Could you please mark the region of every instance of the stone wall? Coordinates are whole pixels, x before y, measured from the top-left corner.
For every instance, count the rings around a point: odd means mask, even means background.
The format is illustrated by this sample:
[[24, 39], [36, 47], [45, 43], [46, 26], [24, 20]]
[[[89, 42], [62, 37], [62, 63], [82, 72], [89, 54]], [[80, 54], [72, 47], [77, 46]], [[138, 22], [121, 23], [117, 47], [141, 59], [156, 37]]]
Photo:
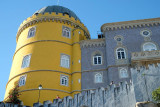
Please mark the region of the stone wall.
[[142, 67], [141, 66], [140, 70], [135, 69], [131, 69], [132, 77], [133, 84], [135, 93], [136, 102], [149, 101], [153, 101], [152, 96], [152, 91], [158, 88], [159, 86], [160, 88], [160, 65], [159, 63], [157, 67], [154, 66], [156, 65], [149, 65], [149, 67], [148, 68]]
[[[153, 101], [152, 96], [151, 94], [153, 90], [157, 89], [160, 85], [160, 65], [159, 63], [157, 67], [154, 66], [156, 65], [149, 65], [149, 67], [148, 68], [144, 68], [144, 67], [139, 70], [135, 69], [131, 69], [132, 75], [132, 82], [130, 83], [126, 82], [122, 82], [118, 84], [116, 84], [108, 85], [107, 88], [99, 88], [95, 90], [82, 91], [82, 93], [76, 94], [75, 93], [74, 98], [68, 96], [62, 99], [54, 99], [53, 102], [49, 101], [45, 101], [43, 104], [37, 103], [33, 104], [34, 107], [135, 107], [136, 102]], [[18, 107], [18, 105], [8, 104], [0, 103], [0, 107]]]
[[[54, 99], [53, 102], [49, 101], [45, 101], [43, 104], [37, 103], [36, 103], [32, 106], [37, 107], [85, 107], [83, 106], [90, 107], [134, 107], [136, 103], [135, 100], [133, 86], [132, 84], [127, 84], [127, 82], [123, 82], [116, 86], [115, 84], [111, 85], [109, 85], [106, 89], [104, 88], [99, 88], [95, 90], [83, 91], [81, 92], [83, 93], [75, 94], [73, 100], [72, 97], [68, 96], [62, 99]], [[0, 104], [0, 107], [10, 107], [14, 106], [12, 104], [7, 104], [10, 106], [5, 106], [2, 104]], [[16, 107], [17, 107], [17, 105], [15, 106]]]

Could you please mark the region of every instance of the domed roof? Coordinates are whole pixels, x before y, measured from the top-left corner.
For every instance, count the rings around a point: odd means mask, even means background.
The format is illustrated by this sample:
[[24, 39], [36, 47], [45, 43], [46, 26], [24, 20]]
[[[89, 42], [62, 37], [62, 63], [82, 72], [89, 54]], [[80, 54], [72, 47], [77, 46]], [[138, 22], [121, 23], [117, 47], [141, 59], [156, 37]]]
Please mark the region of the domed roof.
[[42, 8], [33, 14], [39, 14], [39, 13], [43, 14], [47, 12], [50, 13], [54, 12], [59, 13], [66, 14], [70, 16], [70, 17], [74, 17], [77, 21], [77, 19], [80, 20], [75, 13], [67, 8], [66, 8], [62, 6], [52, 5], [54, 6], [49, 6]]

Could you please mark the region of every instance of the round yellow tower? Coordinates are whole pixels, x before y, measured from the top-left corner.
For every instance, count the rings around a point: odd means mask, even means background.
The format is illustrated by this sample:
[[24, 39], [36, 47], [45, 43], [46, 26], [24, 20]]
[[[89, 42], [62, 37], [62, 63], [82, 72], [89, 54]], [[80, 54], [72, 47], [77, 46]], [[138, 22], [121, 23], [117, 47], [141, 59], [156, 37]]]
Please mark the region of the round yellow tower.
[[[59, 95], [60, 99], [66, 96], [72, 96], [77, 93], [81, 92], [81, 53], [79, 41], [87, 39], [91, 39], [89, 33], [86, 27], [81, 23], [79, 18], [70, 10], [64, 7], [60, 6], [50, 6], [43, 8], [38, 11], [32, 16], [26, 19], [19, 27], [16, 39], [17, 41], [17, 45], [15, 53], [13, 57], [13, 62], [8, 83], [7, 82], [6, 89], [5, 100], [7, 100], [9, 93], [14, 86], [18, 84], [20, 91], [20, 100], [23, 100], [24, 105], [28, 105], [32, 106], [36, 102], [39, 100], [41, 103], [46, 100], [52, 100], [56, 98], [56, 95]], [[39, 91], [38, 86], [41, 84], [43, 88], [41, 89], [40, 94], [40, 99], [39, 96]]]

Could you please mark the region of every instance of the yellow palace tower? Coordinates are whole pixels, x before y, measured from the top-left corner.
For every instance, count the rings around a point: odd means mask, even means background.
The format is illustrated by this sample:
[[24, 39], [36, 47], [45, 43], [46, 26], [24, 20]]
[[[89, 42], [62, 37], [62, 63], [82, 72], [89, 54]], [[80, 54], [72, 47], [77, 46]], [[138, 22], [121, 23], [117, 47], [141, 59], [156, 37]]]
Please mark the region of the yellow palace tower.
[[17, 45], [15, 53], [13, 57], [13, 62], [8, 83], [7, 82], [6, 89], [5, 100], [7, 100], [9, 93], [14, 86], [18, 84], [19, 86], [20, 100], [23, 101], [24, 105], [33, 105], [33, 103], [37, 102], [39, 97], [39, 91], [38, 86], [41, 84], [43, 88], [41, 89], [40, 96], [39, 100], [41, 103], [46, 100], [51, 100], [55, 99], [57, 94], [62, 98], [66, 96], [72, 96], [77, 93], [81, 92], [81, 53], [79, 41], [83, 40], [90, 39], [89, 33], [86, 27], [81, 23], [79, 18], [77, 17], [75, 13], [68, 9], [64, 7], [60, 6], [47, 6], [34, 13], [34, 15], [26, 19], [20, 26], [16, 37]]

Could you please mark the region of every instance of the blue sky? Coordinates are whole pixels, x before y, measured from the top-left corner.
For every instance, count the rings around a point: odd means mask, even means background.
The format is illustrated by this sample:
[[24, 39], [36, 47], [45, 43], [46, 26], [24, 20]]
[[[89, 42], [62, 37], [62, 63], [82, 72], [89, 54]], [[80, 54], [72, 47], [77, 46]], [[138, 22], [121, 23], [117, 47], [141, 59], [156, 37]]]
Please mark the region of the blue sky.
[[[160, 0], [60, 0], [59, 4], [62, 6], [66, 7], [75, 12], [77, 15], [86, 26], [89, 30], [91, 35], [91, 38], [97, 38], [97, 31], [100, 31], [100, 27], [105, 23], [117, 22], [122, 21], [134, 20], [151, 18], [155, 18], [160, 17]], [[36, 11], [43, 7], [50, 5], [55, 5], [57, 4], [57, 0], [0, 0], [0, 25], [1, 23], [0, 30], [0, 66], [1, 70], [0, 71], [0, 101], [2, 101], [4, 97], [5, 91], [5, 87], [8, 80], [11, 67], [12, 63], [12, 59], [16, 46], [16, 35], [18, 28], [22, 21], [29, 17]]]

